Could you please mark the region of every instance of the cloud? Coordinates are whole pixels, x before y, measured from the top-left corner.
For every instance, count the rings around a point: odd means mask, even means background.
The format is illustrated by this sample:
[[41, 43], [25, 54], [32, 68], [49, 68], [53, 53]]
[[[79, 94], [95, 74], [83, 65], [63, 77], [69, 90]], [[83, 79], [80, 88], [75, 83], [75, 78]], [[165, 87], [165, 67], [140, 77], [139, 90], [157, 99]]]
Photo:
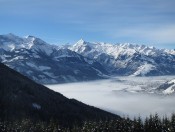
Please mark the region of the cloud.
[[[73, 1], [69, 0], [50, 0], [52, 1], [44, 0], [0, 0], [0, 16], [2, 21], [0, 23], [4, 27], [11, 25], [16, 25], [12, 28], [18, 32], [20, 28], [25, 32], [33, 31], [33, 34], [40, 34], [40, 31], [35, 27], [40, 27], [40, 30], [47, 28], [53, 30], [47, 31], [48, 34], [52, 34], [54, 38], [58, 36], [53, 34], [62, 34], [62, 38], [68, 41], [70, 38], [74, 40], [78, 38], [83, 37], [82, 35], [88, 36], [88, 40], [92, 40], [93, 37], [95, 42], [97, 40], [114, 42], [142, 42], [144, 43], [154, 41], [151, 43], [160, 43], [169, 42], [173, 43], [175, 42], [172, 34], [174, 34], [174, 26], [175, 18], [174, 16], [175, 12], [174, 8], [175, 2], [174, 0], [154, 0], [150, 1], [146, 0], [131, 0], [133, 1], [125, 0], [87, 0], [89, 1], [81, 0], [77, 0]], [[11, 28], [7, 29], [4, 28], [5, 31], [13, 32]], [[26, 25], [21, 28], [21, 23]], [[46, 39], [49, 36], [45, 36]]]
[[[139, 39], [143, 39], [153, 43], [160, 43], [158, 44], [165, 43], [173, 43], [171, 44], [175, 43], [175, 36], [174, 38], [175, 30], [175, 25], [163, 25], [165, 26], [149, 27], [132, 27], [125, 29], [121, 29], [121, 31], [119, 31], [119, 34], [122, 36], [128, 36], [132, 38], [133, 38], [133, 40]], [[117, 33], [116, 36], [114, 34], [114, 38], [115, 37], [118, 37]]]
[[122, 116], [124, 115], [128, 115], [131, 117], [138, 116], [139, 114], [143, 117], [149, 116], [149, 114], [155, 114], [156, 112], [162, 116], [167, 115], [171, 115], [172, 112], [175, 112], [175, 107], [174, 102], [175, 96], [165, 96], [153, 94], [134, 93], [126, 92], [124, 91], [126, 90], [131, 91], [135, 91], [140, 90], [141, 87], [147, 88], [149, 89], [150, 87], [155, 88], [161, 84], [159, 83], [165, 82], [169, 79], [175, 77], [171, 77], [164, 76], [160, 77], [125, 77], [118, 77], [115, 79], [102, 80], [96, 81], [84, 82], [76, 83], [72, 83], [53, 85], [48, 85], [49, 88], [53, 90], [61, 93], [69, 98], [74, 98], [83, 102], [87, 104], [95, 106]]

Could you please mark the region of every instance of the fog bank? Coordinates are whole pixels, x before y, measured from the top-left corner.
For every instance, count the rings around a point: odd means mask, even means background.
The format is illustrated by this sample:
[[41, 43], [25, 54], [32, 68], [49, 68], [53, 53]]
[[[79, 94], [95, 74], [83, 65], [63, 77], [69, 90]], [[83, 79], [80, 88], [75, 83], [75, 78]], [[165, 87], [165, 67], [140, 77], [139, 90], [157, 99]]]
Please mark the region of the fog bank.
[[149, 116], [149, 114], [153, 114], [157, 112], [160, 116], [162, 116], [167, 115], [167, 116], [171, 115], [171, 113], [175, 112], [175, 95], [173, 96], [166, 96], [154, 94], [147, 93], [143, 92], [143, 88], [145, 92], [151, 89], [153, 89], [161, 84], [167, 80], [168, 80], [175, 77], [171, 76], [163, 76], [161, 77], [150, 77], [152, 78], [146, 77], [118, 77], [106, 80], [92, 81], [90, 82], [72, 83], [53, 85], [48, 85], [46, 86], [53, 90], [61, 93], [65, 96], [69, 98], [74, 98], [82, 102], [105, 110], [122, 116], [127, 115], [132, 118], [135, 116], [141, 115], [143, 117]]

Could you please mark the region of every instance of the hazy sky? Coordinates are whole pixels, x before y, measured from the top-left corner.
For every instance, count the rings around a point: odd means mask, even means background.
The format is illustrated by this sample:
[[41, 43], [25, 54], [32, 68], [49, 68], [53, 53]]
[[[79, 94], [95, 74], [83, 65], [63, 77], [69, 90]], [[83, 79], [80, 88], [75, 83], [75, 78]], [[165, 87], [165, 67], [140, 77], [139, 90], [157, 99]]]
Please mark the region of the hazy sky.
[[20, 36], [33, 35], [41, 38], [47, 42], [52, 43], [57, 43], [61, 44], [68, 43], [73, 43], [77, 41], [82, 38], [88, 41], [102, 41], [112, 43], [128, 42], [130, 43], [147, 44], [162, 48], [175, 48], [175, 0], [0, 0], [0, 34], [13, 33]]

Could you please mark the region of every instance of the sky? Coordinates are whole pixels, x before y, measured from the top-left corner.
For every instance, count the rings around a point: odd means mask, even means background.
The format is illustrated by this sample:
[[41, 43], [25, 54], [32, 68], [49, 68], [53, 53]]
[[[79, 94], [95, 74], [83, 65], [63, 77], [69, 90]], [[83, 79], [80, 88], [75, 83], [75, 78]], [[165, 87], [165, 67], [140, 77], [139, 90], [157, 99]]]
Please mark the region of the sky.
[[16, 35], [21, 36], [32, 35], [40, 38], [49, 43], [54, 44], [65, 44], [67, 43], [72, 44], [82, 38], [86, 41], [95, 42], [120, 43], [132, 43], [150, 45], [160, 48], [164, 48], [175, 49], [175, 0], [0, 0], [0, 34], [5, 34], [12, 33]]

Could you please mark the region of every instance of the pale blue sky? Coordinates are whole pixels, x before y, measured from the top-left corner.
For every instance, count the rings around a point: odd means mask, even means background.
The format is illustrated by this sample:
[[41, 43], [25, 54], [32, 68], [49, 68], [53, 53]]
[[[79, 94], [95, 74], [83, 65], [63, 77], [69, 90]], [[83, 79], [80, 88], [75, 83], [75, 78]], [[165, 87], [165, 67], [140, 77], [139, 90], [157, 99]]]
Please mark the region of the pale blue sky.
[[88, 41], [98, 41], [102, 42], [117, 43], [123, 42], [151, 45], [161, 48], [175, 48], [175, 0], [0, 0], [0, 34], [13, 33], [20, 36], [31, 35], [39, 37], [47, 42], [52, 43], [64, 44], [67, 43], [73, 43], [77, 41], [82, 38]]

